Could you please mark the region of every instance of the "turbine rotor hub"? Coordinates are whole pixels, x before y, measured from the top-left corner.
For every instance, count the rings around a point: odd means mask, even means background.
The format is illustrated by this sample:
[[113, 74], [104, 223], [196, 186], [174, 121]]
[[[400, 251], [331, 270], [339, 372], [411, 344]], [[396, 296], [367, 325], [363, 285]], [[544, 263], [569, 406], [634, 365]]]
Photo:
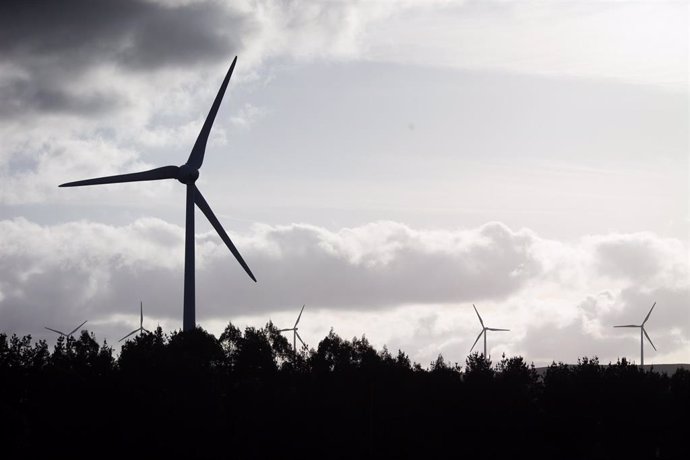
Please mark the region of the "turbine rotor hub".
[[180, 166], [178, 173], [178, 178], [177, 176], [178, 181], [184, 184], [188, 184], [193, 183], [198, 179], [199, 175], [199, 171], [192, 167], [187, 164], [183, 164], [185, 165]]

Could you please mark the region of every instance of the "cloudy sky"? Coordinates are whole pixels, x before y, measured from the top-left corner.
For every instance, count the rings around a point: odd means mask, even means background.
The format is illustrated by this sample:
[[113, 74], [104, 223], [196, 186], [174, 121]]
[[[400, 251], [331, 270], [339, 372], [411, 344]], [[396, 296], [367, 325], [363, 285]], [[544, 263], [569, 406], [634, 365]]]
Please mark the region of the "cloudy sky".
[[626, 356], [639, 361], [639, 334], [611, 325], [641, 322], [654, 301], [658, 304], [646, 327], [658, 351], [646, 346], [646, 363], [690, 362], [688, 29], [690, 14], [686, 1], [351, 1], [75, 0], [42, 3], [10, 0], [0, 3], [0, 330], [55, 340], [43, 326], [68, 330], [87, 319], [89, 330], [112, 343], [138, 325], [138, 303], [144, 301], [146, 327], [181, 328], [185, 189], [176, 181], [59, 189], [58, 183], [185, 162], [226, 70], [236, 54], [239, 60], [212, 132], [198, 185], [260, 281], [254, 285], [197, 211], [197, 321], [216, 334], [227, 324], [262, 326], [269, 320], [288, 328], [304, 303], [301, 335], [312, 347], [333, 328], [344, 338], [365, 334], [377, 347], [401, 348], [424, 366], [439, 354], [462, 363], [481, 328], [471, 306], [476, 303], [488, 325], [512, 330], [488, 335], [491, 356], [520, 354], [536, 364], [596, 355], [605, 362]]

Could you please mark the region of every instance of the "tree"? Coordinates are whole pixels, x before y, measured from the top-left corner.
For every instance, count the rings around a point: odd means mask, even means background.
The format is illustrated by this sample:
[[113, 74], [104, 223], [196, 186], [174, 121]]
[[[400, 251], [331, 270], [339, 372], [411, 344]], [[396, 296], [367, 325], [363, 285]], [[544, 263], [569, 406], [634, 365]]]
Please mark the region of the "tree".
[[263, 331], [271, 347], [273, 356], [278, 367], [283, 368], [298, 369], [303, 367], [304, 361], [304, 352], [301, 347], [299, 350], [293, 350], [288, 340], [270, 320], [264, 328]]
[[491, 383], [493, 379], [494, 373], [491, 360], [482, 354], [476, 352], [469, 355], [466, 359], [464, 378], [465, 382], [474, 386], [478, 386], [487, 385]]
[[538, 381], [538, 376], [534, 364], [528, 366], [521, 356], [507, 358], [504, 353], [501, 360], [496, 364], [496, 376], [498, 381], [506, 388], [510, 388], [519, 389], [519, 391], [528, 391], [537, 385]]
[[176, 331], [171, 334], [166, 348], [167, 350], [168, 359], [174, 364], [174, 369], [179, 370], [192, 370], [196, 371], [207, 370], [224, 366], [225, 361], [225, 357], [223, 348], [217, 338], [198, 326], [194, 329], [189, 331]]
[[311, 368], [316, 372], [320, 373], [337, 372], [342, 372], [351, 368], [355, 365], [354, 360], [354, 351], [352, 346], [349, 342], [342, 339], [331, 329], [328, 335], [319, 343], [315, 354], [311, 355], [310, 362]]
[[267, 377], [276, 373], [278, 369], [274, 354], [274, 350], [269, 341], [268, 336], [265, 330], [251, 327], [247, 327], [244, 332], [244, 336], [239, 340], [235, 360], [235, 366], [234, 371], [240, 375], [255, 377]]
[[164, 368], [168, 366], [166, 351], [168, 337], [163, 333], [162, 329], [159, 325], [153, 333], [145, 332], [124, 343], [121, 349], [117, 363], [119, 368], [124, 372], [128, 374], [139, 374], [144, 373], [149, 375], [160, 372]]

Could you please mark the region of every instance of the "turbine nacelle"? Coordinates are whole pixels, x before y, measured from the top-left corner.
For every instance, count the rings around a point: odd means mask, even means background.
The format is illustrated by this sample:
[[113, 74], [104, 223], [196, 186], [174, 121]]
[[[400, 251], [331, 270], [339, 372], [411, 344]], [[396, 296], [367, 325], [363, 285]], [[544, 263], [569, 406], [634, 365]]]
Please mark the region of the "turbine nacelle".
[[184, 184], [193, 184], [198, 179], [199, 175], [199, 170], [188, 164], [184, 164], [178, 168], [177, 179], [178, 181]]

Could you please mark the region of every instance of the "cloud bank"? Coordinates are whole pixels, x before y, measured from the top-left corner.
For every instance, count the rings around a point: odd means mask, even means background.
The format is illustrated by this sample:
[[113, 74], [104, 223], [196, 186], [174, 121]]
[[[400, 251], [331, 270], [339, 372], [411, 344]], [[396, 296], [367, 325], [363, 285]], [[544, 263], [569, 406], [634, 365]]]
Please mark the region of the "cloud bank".
[[[256, 225], [250, 233], [233, 238], [260, 282], [251, 283], [214, 233], [197, 235], [197, 319], [206, 327], [248, 317], [264, 323], [270, 316], [287, 318], [296, 305], [308, 304], [324, 334], [342, 318], [357, 335], [365, 332], [379, 340], [427, 354], [471, 344], [476, 327], [470, 304], [479, 304], [500, 328], [509, 325], [514, 334], [498, 338], [506, 349], [549, 361], [555, 340], [570, 345], [564, 353], [587, 352], [589, 348], [633, 350], [636, 337], [627, 337], [611, 329], [610, 325], [640, 321], [653, 301], [659, 302], [653, 318], [655, 344], [668, 356], [686, 355], [690, 334], [687, 247], [681, 242], [647, 233], [588, 236], [570, 244], [544, 239], [528, 229], [513, 230], [496, 221], [477, 228], [453, 231], [414, 229], [400, 223], [383, 221], [335, 231], [304, 224], [278, 226]], [[157, 219], [142, 219], [121, 227], [83, 221], [45, 227], [24, 219], [0, 221], [0, 256], [0, 322], [5, 330], [42, 335], [43, 324], [67, 325], [89, 319], [102, 333], [115, 335], [131, 326], [138, 301], [143, 299], [147, 315], [171, 327], [180, 327], [183, 262], [183, 228]], [[389, 321], [406, 323], [394, 331], [383, 324]]]

